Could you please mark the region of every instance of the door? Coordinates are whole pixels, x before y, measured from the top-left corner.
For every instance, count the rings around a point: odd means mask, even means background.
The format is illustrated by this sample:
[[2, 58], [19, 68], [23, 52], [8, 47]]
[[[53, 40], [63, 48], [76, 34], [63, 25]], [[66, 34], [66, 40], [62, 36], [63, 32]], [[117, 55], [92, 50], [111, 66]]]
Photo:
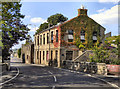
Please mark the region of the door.
[[25, 54], [22, 54], [22, 62], [25, 63]]
[[66, 60], [72, 60], [73, 56], [73, 51], [66, 51]]

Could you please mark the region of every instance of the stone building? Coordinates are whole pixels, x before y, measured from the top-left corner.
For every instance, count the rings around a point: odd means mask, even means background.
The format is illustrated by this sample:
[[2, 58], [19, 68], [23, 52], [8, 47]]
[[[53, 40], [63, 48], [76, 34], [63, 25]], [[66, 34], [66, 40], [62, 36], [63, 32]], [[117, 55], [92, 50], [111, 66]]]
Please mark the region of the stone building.
[[30, 42], [26, 44], [22, 44], [21, 53], [22, 62], [25, 63], [30, 64], [34, 63], [34, 43], [32, 42]]
[[105, 38], [111, 37], [111, 32], [105, 34]]
[[79, 56], [79, 49], [76, 45], [76, 40], [79, 40], [83, 45], [84, 43], [85, 47], [89, 47], [93, 46], [97, 42], [101, 43], [104, 42], [104, 36], [105, 28], [103, 27], [99, 24], [89, 17], [88, 17], [87, 13], [87, 9], [84, 9], [84, 7], [80, 8], [82, 9], [78, 9], [78, 15], [75, 17], [69, 20], [62, 23], [58, 23], [57, 25], [50, 27], [49, 28], [42, 31], [37, 34], [34, 35], [34, 41], [35, 47], [34, 45], [35, 55], [35, 63], [38, 64], [49, 65], [50, 62], [56, 62], [58, 67], [60, 67], [63, 61], [66, 60], [72, 60]]

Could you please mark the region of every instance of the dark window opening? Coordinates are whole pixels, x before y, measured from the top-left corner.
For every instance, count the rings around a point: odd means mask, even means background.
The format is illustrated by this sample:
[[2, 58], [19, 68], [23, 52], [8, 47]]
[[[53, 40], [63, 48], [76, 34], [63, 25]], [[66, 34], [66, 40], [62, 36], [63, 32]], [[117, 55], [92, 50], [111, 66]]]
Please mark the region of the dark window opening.
[[48, 62], [49, 58], [49, 54], [47, 50], [46, 52], [46, 59]]
[[68, 34], [70, 35], [73, 35], [73, 30], [68, 30]]
[[68, 42], [73, 42], [73, 39], [68, 39]]
[[43, 36], [43, 44], [45, 44], [45, 33]]
[[72, 60], [73, 55], [73, 51], [66, 51], [66, 60]]
[[56, 60], [58, 57], [58, 51], [56, 49]]
[[28, 56], [27, 54], [27, 58], [28, 60]]
[[37, 59], [39, 59], [39, 51], [37, 51]]
[[51, 43], [53, 43], [53, 30], [51, 33]]
[[58, 42], [58, 30], [56, 30], [56, 42]]
[[40, 35], [40, 45], [42, 45], [42, 35]]
[[37, 44], [39, 45], [39, 35], [37, 39], [38, 39], [38, 42], [37, 40], [38, 43]]
[[41, 63], [41, 50], [40, 52], [40, 65]]

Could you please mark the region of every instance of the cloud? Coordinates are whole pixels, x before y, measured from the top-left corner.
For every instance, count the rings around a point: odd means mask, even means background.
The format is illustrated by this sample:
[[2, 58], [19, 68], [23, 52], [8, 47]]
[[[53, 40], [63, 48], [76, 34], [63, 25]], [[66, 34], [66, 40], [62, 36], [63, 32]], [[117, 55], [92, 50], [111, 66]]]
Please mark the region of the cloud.
[[29, 26], [27, 27], [31, 30], [28, 32], [34, 32], [40, 27], [35, 27]]
[[25, 44], [26, 40], [22, 40], [24, 41], [19, 41], [19, 44], [14, 45], [12, 48], [13, 49], [18, 49], [22, 47], [22, 44]]
[[29, 18], [28, 19], [32, 17], [30, 15], [26, 15], [25, 18]]
[[46, 20], [45, 20], [40, 17], [33, 17], [35, 18], [31, 18], [30, 21], [32, 23], [43, 23], [48, 21]]
[[107, 9], [104, 8], [96, 11], [99, 12], [99, 13], [105, 11]]
[[[108, 25], [111, 25], [111, 24], [118, 24], [118, 7], [120, 7], [120, 5], [117, 5], [109, 9], [105, 10], [97, 14], [90, 15], [91, 18], [94, 19], [97, 22], [103, 25], [103, 24], [108, 24]], [[119, 14], [120, 14], [120, 13]], [[120, 15], [119, 16], [120, 16]]]

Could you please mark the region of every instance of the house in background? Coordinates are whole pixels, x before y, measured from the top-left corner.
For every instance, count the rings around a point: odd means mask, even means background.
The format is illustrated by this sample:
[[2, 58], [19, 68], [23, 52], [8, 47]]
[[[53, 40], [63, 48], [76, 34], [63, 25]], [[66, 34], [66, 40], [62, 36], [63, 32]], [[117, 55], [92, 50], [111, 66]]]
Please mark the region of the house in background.
[[12, 55], [12, 56], [18, 58], [18, 49], [13, 49], [12, 52], [13, 50]]
[[27, 39], [26, 42], [26, 44], [22, 44], [21, 53], [21, 58], [23, 63], [31, 64], [34, 63], [34, 43], [32, 42]]
[[90, 47], [94, 45], [95, 45], [96, 41], [97, 42], [101, 43], [104, 42], [105, 34], [104, 35], [105, 30], [106, 29], [99, 24], [89, 17], [88, 17], [87, 13], [87, 9], [84, 9], [83, 5], [81, 9], [78, 9], [78, 15], [75, 17], [67, 21], [62, 23], [58, 23], [57, 25], [50, 27], [49, 28], [42, 31], [37, 34], [34, 35], [34, 45], [35, 59], [35, 63], [38, 64], [49, 65], [50, 60], [51, 61], [55, 61], [57, 63], [57, 67], [60, 67], [64, 60], [72, 60], [79, 56], [79, 48], [75, 45], [75, 41], [77, 40], [81, 40], [79, 41], [83, 43], [82, 44], [86, 45], [86, 47]]

